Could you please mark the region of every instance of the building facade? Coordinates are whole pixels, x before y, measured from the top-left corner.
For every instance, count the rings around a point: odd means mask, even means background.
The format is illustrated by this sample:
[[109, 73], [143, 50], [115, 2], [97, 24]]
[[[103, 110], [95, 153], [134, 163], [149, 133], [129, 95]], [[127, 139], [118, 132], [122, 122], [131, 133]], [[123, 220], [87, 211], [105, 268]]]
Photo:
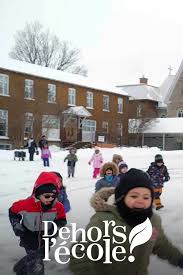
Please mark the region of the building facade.
[[[83, 141], [113, 143], [119, 145], [128, 144], [128, 106], [129, 102], [127, 94], [110, 89], [106, 89], [88, 82], [87, 78], [63, 72], [41, 67], [41, 66], [11, 60], [11, 63], [0, 64], [0, 148], [13, 148], [23, 146], [25, 139], [32, 136], [38, 141], [42, 134], [46, 135], [50, 142], [62, 146], [65, 144]], [[72, 107], [79, 107], [80, 111], [70, 114], [67, 111]]]

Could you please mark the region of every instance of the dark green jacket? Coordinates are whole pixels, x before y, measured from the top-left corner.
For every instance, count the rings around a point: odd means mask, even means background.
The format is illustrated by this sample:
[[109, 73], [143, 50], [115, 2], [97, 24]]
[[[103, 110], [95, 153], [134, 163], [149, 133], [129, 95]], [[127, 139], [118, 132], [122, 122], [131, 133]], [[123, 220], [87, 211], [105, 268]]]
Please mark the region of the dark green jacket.
[[[86, 256], [81, 259], [77, 259], [71, 256], [70, 264], [70, 268], [74, 274], [79, 275], [85, 274], [88, 275], [148, 275], [148, 267], [151, 253], [157, 255], [159, 258], [167, 260], [171, 264], [177, 266], [179, 260], [182, 256], [182, 253], [174, 246], [171, 243], [166, 236], [162, 228], [161, 224], [161, 220], [159, 216], [154, 214], [151, 219], [153, 230], [153, 234], [150, 240], [144, 244], [138, 246], [134, 248], [132, 254], [135, 258], [134, 262], [129, 262], [128, 259], [130, 247], [128, 240], [129, 233], [133, 228], [126, 224], [119, 214], [115, 206], [106, 204], [103, 199], [107, 197], [103, 194], [106, 192], [107, 188], [102, 189], [94, 195], [92, 200], [92, 204], [98, 212], [92, 216], [86, 230], [94, 226], [99, 227], [104, 235], [104, 225], [103, 221], [115, 221], [117, 225], [122, 226], [126, 226], [126, 233], [127, 239], [125, 243], [121, 244], [126, 250], [126, 254], [122, 255], [118, 255], [119, 258], [126, 256], [125, 260], [121, 262], [115, 261], [113, 260], [111, 264], [104, 264], [102, 259], [98, 261], [94, 262], [92, 261]], [[116, 246], [120, 245], [112, 243], [112, 239], [113, 235], [112, 230], [113, 227], [109, 226], [109, 230], [111, 251]], [[98, 250], [93, 250], [93, 257], [97, 258], [98, 254]], [[92, 234], [93, 240], [97, 237], [95, 229]], [[98, 243], [101, 245], [104, 245], [103, 238], [101, 238]], [[87, 243], [83, 243], [86, 248], [91, 244], [89, 240]], [[78, 251], [77, 255], [83, 255], [83, 252]], [[101, 201], [101, 196], [103, 201], [103, 207]], [[115, 235], [115, 239], [118, 240], [118, 239]]]

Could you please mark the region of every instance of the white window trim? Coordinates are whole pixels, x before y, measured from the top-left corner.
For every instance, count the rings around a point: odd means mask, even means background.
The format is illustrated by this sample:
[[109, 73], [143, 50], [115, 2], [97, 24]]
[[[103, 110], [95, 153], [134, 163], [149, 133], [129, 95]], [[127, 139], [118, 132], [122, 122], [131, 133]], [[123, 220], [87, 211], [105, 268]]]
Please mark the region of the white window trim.
[[[94, 106], [93, 108], [94, 104], [94, 97], [93, 92], [89, 91], [87, 91], [86, 94], [86, 108], [89, 109], [94, 109]], [[89, 104], [87, 107], [87, 103], [89, 103], [87, 101], [89, 95], [89, 102], [93, 102], [92, 103], [91, 105], [93, 106], [89, 106]]]
[[7, 79], [7, 94], [1, 93], [3, 94], [0, 94], [2, 96], [10, 96], [9, 93], [9, 75], [3, 74], [0, 73], [0, 77], [1, 75], [2, 77]]
[[[109, 96], [107, 95], [103, 95], [102, 104], [102, 108], [103, 106], [104, 100], [103, 102], [104, 98], [104, 97], [108, 98], [108, 107], [110, 107]], [[110, 109], [103, 109], [105, 108], [101, 109], [106, 112], [110, 112]]]
[[[29, 100], [35, 100], [34, 97], [34, 81], [31, 79], [25, 79], [24, 84], [24, 99]], [[31, 88], [32, 86], [32, 97], [26, 97], [25, 91], [26, 87], [26, 81], [28, 81], [32, 83]], [[29, 84], [28, 86], [30, 86]]]
[[[68, 104], [66, 105], [71, 106], [76, 106], [76, 89], [74, 88], [68, 88]], [[74, 99], [74, 103], [70, 103], [69, 101], [70, 95], [72, 99], [73, 97]]]
[[7, 115], [6, 119], [6, 123], [5, 136], [0, 136], [3, 137], [8, 137], [8, 129], [9, 131], [8, 126], [9, 126], [8, 123], [8, 110], [0, 109], [0, 111], [6, 111]]
[[[56, 100], [57, 90], [56, 92], [57, 88], [56, 85], [51, 83], [48, 83], [48, 103], [53, 103], [53, 104], [57, 103]], [[54, 89], [55, 90], [51, 89], [52, 93], [54, 90], [55, 95], [54, 93], [54, 101], [49, 100], [49, 87], [54, 87]]]
[[[123, 99], [122, 97], [118, 97], [117, 107], [117, 111], [119, 114], [123, 114]], [[121, 105], [122, 107], [122, 111], [119, 111], [118, 108], [119, 105]], [[119, 104], [119, 99], [121, 99], [122, 103], [121, 101], [121, 104]]]

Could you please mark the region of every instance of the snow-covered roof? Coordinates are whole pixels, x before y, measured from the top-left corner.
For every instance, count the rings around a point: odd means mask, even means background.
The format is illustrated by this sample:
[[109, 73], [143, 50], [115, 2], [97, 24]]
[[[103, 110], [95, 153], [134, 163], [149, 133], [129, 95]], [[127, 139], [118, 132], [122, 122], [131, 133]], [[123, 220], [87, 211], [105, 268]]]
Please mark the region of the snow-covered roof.
[[163, 118], [153, 119], [150, 125], [147, 129], [142, 132], [147, 133], [168, 133], [166, 134], [175, 133], [173, 134], [177, 133], [177, 134], [181, 133], [182, 135], [183, 131], [183, 118], [179, 118], [175, 117], [177, 118]]
[[116, 87], [121, 87], [121, 89], [128, 93], [131, 98], [129, 99], [134, 100], [146, 100], [157, 101], [162, 101], [162, 98], [159, 91], [159, 88], [157, 87], [145, 84], [133, 84], [135, 85], [130, 85], [118, 86]]
[[82, 106], [72, 106], [70, 107], [62, 113], [65, 114], [73, 114], [77, 116], [86, 117], [92, 116], [92, 115], [87, 109]]
[[107, 92], [109, 92], [125, 96], [129, 95], [124, 91], [121, 89], [116, 88], [118, 87], [106, 85], [105, 83], [99, 83], [86, 77], [79, 75], [61, 71], [41, 66], [12, 59], [8, 58], [0, 58], [0, 68], [21, 73], [39, 77], [48, 79], [62, 82], [82, 86], [88, 88], [95, 89]]
[[167, 103], [167, 98], [170, 92], [170, 90], [175, 79], [175, 75], [168, 75], [166, 79], [163, 82], [159, 88], [160, 89], [160, 93], [163, 99], [164, 103]]
[[180, 79], [180, 77], [182, 82], [183, 72], [183, 59], [178, 70], [176, 74], [173, 79], [172, 83], [165, 97], [164, 101], [167, 103], [168, 103], [171, 96], [176, 87], [177, 84]]

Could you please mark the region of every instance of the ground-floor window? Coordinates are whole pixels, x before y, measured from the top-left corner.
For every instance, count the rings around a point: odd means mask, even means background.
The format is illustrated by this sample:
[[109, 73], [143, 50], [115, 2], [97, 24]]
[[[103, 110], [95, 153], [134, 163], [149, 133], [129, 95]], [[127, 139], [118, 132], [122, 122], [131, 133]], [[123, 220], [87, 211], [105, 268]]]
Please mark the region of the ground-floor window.
[[44, 135], [49, 139], [60, 139], [60, 120], [58, 116], [52, 115], [43, 115], [42, 120], [42, 135]]
[[9, 111], [5, 110], [0, 109], [0, 136], [8, 136], [8, 112]]

